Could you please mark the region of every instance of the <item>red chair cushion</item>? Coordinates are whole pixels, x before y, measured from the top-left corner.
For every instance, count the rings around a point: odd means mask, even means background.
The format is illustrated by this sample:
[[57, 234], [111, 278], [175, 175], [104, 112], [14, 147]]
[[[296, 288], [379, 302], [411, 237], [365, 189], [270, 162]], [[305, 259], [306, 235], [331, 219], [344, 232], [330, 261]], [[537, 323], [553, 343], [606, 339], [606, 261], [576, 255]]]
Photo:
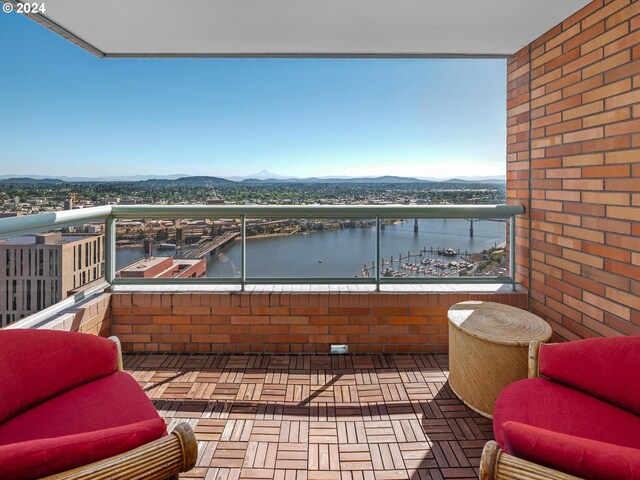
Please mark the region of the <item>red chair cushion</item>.
[[131, 450], [156, 439], [163, 435], [157, 433], [165, 428], [162, 418], [103, 430], [60, 437], [40, 439], [0, 446], [0, 457], [2, 461], [0, 468], [0, 478], [7, 480], [31, 480], [62, 472], [95, 462]]
[[540, 352], [540, 373], [544, 376], [602, 399], [636, 414], [640, 416], [640, 396], [638, 390], [640, 383], [640, 368], [635, 367], [640, 364], [640, 338], [632, 336], [589, 339], [557, 344], [542, 344]]
[[117, 368], [117, 348], [115, 342], [93, 335], [47, 330], [17, 330], [0, 330], [0, 383], [3, 393], [0, 397], [0, 423], [54, 396], [90, 381], [114, 373]]
[[118, 372], [83, 385], [55, 397], [0, 425], [0, 479], [27, 479], [38, 478], [74, 468], [122, 453], [161, 437], [166, 434], [165, 424], [144, 392], [133, 378], [127, 373]]
[[589, 480], [603, 479], [614, 480], [626, 480], [634, 478], [640, 478], [640, 450], [563, 434], [515, 422], [506, 422], [503, 426], [504, 439], [507, 451], [520, 458]]
[[495, 438], [502, 448], [507, 449], [503, 431], [505, 421], [513, 421], [568, 435], [634, 448], [640, 448], [640, 417], [599, 399], [560, 384], [544, 379], [525, 379], [510, 384], [501, 391], [495, 403], [493, 422]]

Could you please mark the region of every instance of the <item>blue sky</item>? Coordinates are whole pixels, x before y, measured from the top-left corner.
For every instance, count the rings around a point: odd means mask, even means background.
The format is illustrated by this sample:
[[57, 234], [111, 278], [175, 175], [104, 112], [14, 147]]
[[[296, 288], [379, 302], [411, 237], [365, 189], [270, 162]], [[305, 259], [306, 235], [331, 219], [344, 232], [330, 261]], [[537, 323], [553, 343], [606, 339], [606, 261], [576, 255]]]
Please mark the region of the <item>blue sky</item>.
[[18, 14], [0, 14], [0, 71], [3, 79], [0, 94], [0, 174], [97, 176], [146, 174], [245, 175], [265, 170], [291, 176], [366, 175], [402, 175], [422, 177], [447, 177], [461, 175], [503, 175], [505, 170], [505, 60], [215, 59], [99, 59]]

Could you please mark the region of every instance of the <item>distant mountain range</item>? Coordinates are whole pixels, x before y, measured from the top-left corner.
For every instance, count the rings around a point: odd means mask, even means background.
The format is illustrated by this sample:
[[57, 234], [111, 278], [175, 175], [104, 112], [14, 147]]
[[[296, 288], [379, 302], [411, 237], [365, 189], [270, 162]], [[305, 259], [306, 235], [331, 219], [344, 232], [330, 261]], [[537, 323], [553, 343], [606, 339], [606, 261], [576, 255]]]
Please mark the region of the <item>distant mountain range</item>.
[[131, 182], [148, 180], [152, 179], [167, 180], [173, 180], [181, 178], [188, 177], [188, 175], [182, 174], [175, 174], [173, 175], [160, 176], [148, 175], [114, 176], [102, 177], [88, 177], [56, 176], [56, 177], [37, 175], [31, 175], [27, 176], [23, 175], [0, 175], [0, 181], [6, 180], [10, 180], [14, 181], [18, 179], [41, 180], [47, 181], [50, 183], [51, 181], [70, 182], [77, 182], [81, 183], [88, 182]]
[[299, 183], [331, 183], [344, 182], [367, 183], [413, 183], [422, 181], [441, 182], [451, 182], [455, 183], [466, 182], [499, 183], [505, 183], [507, 177], [503, 176], [463, 176], [446, 178], [424, 177], [416, 177], [372, 176], [364, 177], [342, 176], [306, 177], [285, 176], [273, 173], [263, 169], [262, 171], [253, 175], [224, 177], [223, 178], [237, 182], [248, 181], [261, 181], [274, 183], [278, 182]]
[[35, 176], [33, 177], [17, 177], [1, 178], [0, 183], [23, 184], [58, 184], [67, 183], [66, 181], [58, 178], [40, 177]]
[[310, 184], [329, 184], [336, 183], [359, 184], [399, 184], [422, 183], [492, 183], [505, 184], [505, 177], [461, 177], [445, 179], [392, 176], [350, 177], [343, 176], [329, 177], [315, 177], [303, 178], [282, 176], [266, 171], [262, 171], [257, 174], [244, 177], [189, 176], [184, 175], [148, 176], [141, 175], [129, 176], [97, 177], [71, 177], [63, 176], [53, 178], [39, 175], [27, 176], [18, 176], [6, 175], [0, 176], [0, 183], [22, 183], [26, 184], [41, 183], [53, 184], [68, 183], [111, 182], [139, 182], [165, 184], [190, 185], [231, 185], [239, 183], [246, 184], [276, 184], [280, 183], [293, 184], [299, 183]]
[[198, 186], [202, 185], [207, 186], [211, 186], [234, 185], [238, 183], [224, 178], [209, 176], [187, 176], [174, 179], [151, 179], [142, 181], [146, 184], [171, 185]]
[[253, 178], [242, 179], [242, 183], [254, 183], [258, 184], [271, 183], [286, 183], [290, 184], [301, 183], [323, 184], [332, 183], [369, 184], [374, 183], [383, 183], [387, 184], [394, 183], [432, 183], [431, 181], [410, 177], [388, 176], [382, 176], [378, 177], [321, 177], [277, 179], [271, 178], [261, 180]]
[[237, 176], [223, 177], [236, 182], [242, 181], [247, 179], [264, 180], [286, 180], [291, 179], [297, 177], [285, 176], [281, 175], [270, 172], [267, 170], [263, 170], [255, 174], [244, 176]]

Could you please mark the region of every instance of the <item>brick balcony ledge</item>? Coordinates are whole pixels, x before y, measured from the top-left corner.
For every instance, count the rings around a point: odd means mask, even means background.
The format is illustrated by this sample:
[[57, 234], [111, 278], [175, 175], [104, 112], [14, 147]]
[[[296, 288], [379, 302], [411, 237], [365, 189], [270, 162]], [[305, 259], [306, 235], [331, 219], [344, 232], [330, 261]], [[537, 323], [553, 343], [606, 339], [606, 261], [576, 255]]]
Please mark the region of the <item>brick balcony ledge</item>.
[[[166, 286], [132, 287], [119, 286], [67, 311], [63, 311], [54, 319], [28, 326], [31, 328], [53, 328], [120, 337], [125, 352], [219, 353], [328, 353], [331, 344], [348, 344], [350, 353], [446, 353], [448, 349], [448, 308], [457, 302], [469, 300], [492, 301], [524, 308], [527, 304], [527, 291], [513, 291], [510, 286], [494, 285], [459, 285], [387, 286], [378, 292], [364, 290], [365, 286], [290, 286], [256, 286], [242, 292], [224, 287], [205, 288], [191, 285], [170, 290]], [[30, 321], [26, 319], [14, 325], [18, 328]]]

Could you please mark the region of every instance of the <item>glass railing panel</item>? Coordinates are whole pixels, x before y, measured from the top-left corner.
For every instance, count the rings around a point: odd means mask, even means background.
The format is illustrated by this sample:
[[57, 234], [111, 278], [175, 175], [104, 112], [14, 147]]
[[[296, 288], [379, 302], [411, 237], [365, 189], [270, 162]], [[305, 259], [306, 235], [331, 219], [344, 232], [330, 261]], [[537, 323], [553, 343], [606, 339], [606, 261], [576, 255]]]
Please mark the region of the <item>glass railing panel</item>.
[[116, 223], [116, 278], [138, 278], [142, 280], [149, 278], [160, 278], [180, 280], [187, 278], [239, 279], [241, 275], [241, 254], [240, 249], [241, 227], [240, 219], [141, 219], [119, 219]]
[[[382, 281], [434, 281], [459, 280], [484, 282], [496, 280], [513, 282], [513, 272], [509, 272], [508, 255], [513, 260], [514, 250], [504, 248], [509, 218], [522, 213], [523, 207], [516, 205], [415, 206], [388, 205], [384, 206], [265, 206], [142, 205], [121, 207], [99, 207], [4, 219], [0, 220], [0, 240], [55, 230], [89, 236], [90, 246], [74, 245], [72, 269], [76, 279], [74, 290], [103, 278], [109, 282], [136, 283], [169, 283], [181, 279], [210, 283], [275, 283], [302, 283], [315, 279], [320, 283], [375, 282], [379, 273]], [[184, 265], [168, 276], [134, 274], [144, 269], [138, 265], [126, 275], [122, 273], [147, 256], [155, 258], [162, 257]], [[182, 271], [190, 259], [200, 263], [200, 269]], [[246, 241], [242, 241], [242, 232], [246, 229]], [[513, 225], [509, 235], [515, 236]], [[58, 263], [49, 259], [51, 266]]]
[[375, 219], [321, 219], [247, 219], [246, 264], [247, 280], [271, 278], [278, 279], [290, 278], [295, 280], [310, 279], [343, 279], [347, 282], [357, 278], [363, 278], [363, 266], [374, 257], [376, 237]]
[[412, 218], [396, 219], [388, 219], [381, 220], [380, 245], [380, 254], [381, 260], [380, 273], [381, 279], [400, 278], [427, 279], [432, 278], [480, 277], [503, 277], [507, 275], [506, 235], [507, 227], [506, 219], [471, 219], [442, 218], [416, 219]]

